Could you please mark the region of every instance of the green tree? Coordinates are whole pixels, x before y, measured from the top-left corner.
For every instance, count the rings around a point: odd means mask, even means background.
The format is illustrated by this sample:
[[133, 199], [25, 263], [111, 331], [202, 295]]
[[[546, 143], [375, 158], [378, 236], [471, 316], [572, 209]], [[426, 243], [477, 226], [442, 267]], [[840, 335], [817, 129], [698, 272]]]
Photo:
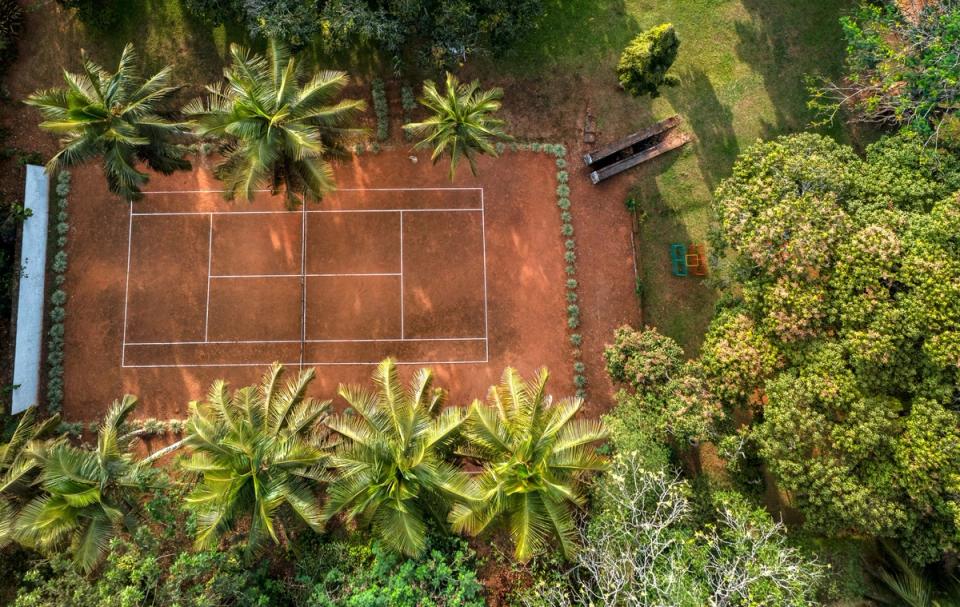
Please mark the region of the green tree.
[[283, 189], [289, 203], [298, 204], [301, 191], [315, 201], [334, 188], [333, 171], [328, 158], [344, 153], [344, 139], [357, 132], [348, 125], [364, 107], [363, 101], [351, 99], [336, 101], [349, 81], [346, 72], [318, 71], [302, 84], [303, 67], [284, 45], [272, 39], [266, 58], [234, 44], [230, 46], [231, 66], [224, 70], [226, 83], [207, 86], [208, 96], [193, 100], [184, 109], [184, 113], [195, 121], [195, 133], [202, 137], [213, 137], [223, 141], [224, 160], [216, 168], [217, 176], [225, 182], [227, 198], [232, 200], [238, 195], [247, 200], [251, 199], [255, 190], [265, 188], [276, 194]]
[[329, 401], [318, 401], [305, 395], [314, 374], [314, 369], [303, 370], [296, 379], [282, 384], [284, 369], [278, 362], [266, 371], [259, 386], [247, 386], [230, 394], [224, 381], [213, 383], [206, 401], [191, 403], [191, 414], [187, 424], [184, 445], [192, 450], [192, 456], [184, 465], [185, 469], [201, 475], [200, 485], [186, 498], [188, 506], [199, 514], [196, 545], [205, 549], [214, 548], [224, 535], [241, 527], [246, 530], [246, 545], [252, 549], [267, 537], [278, 543], [285, 535], [282, 516], [287, 509], [317, 532], [322, 528], [322, 515], [315, 486], [327, 479], [325, 471], [328, 456], [325, 446], [325, 432], [321, 427], [329, 408]]
[[514, 369], [507, 367], [498, 386], [491, 387], [487, 405], [474, 401], [465, 434], [470, 444], [467, 454], [484, 462], [484, 468], [479, 480], [483, 498], [477, 503], [463, 503], [456, 506], [451, 515], [455, 530], [478, 534], [500, 515], [506, 515], [517, 559], [524, 562], [545, 549], [551, 536], [557, 538], [564, 555], [570, 559], [576, 552], [576, 528], [572, 506], [581, 507], [586, 503], [582, 485], [588, 473], [604, 470], [607, 466], [591, 444], [606, 437], [606, 432], [599, 420], [573, 420], [584, 403], [580, 398], [564, 399], [555, 404], [545, 390], [549, 375], [543, 368], [531, 382], [525, 382]]
[[654, 98], [658, 97], [660, 86], [676, 86], [680, 81], [677, 76], [668, 72], [677, 57], [680, 42], [672, 24], [667, 23], [655, 27], [636, 36], [624, 50], [617, 66], [617, 74], [621, 87], [633, 96], [649, 95]]
[[127, 395], [121, 401], [114, 401], [99, 430], [96, 450], [76, 447], [62, 440], [35, 454], [41, 470], [40, 485], [43, 493], [25, 506], [16, 520], [15, 537], [22, 545], [55, 551], [67, 544], [77, 566], [88, 572], [94, 568], [104, 555], [111, 539], [123, 530], [133, 531], [138, 523], [138, 502], [145, 480], [144, 466], [132, 451], [135, 435], [123, 432], [123, 423], [138, 403], [135, 397]]
[[960, 229], [960, 164], [951, 154], [925, 147], [921, 135], [904, 132], [869, 146], [864, 159], [826, 137], [804, 134], [780, 138], [748, 149], [716, 192], [715, 207], [719, 223], [718, 248], [727, 247], [726, 301], [731, 304], [714, 318], [699, 359], [709, 389], [733, 412], [749, 407], [753, 419], [745, 435], [813, 530], [835, 535], [855, 533], [897, 540], [913, 562], [924, 565], [960, 548], [960, 452], [960, 414], [956, 409], [956, 391], [960, 374]]
[[411, 556], [420, 554], [425, 546], [428, 514], [440, 523], [444, 522], [452, 504], [477, 501], [476, 488], [466, 475], [446, 459], [466, 415], [460, 408], [443, 406], [447, 394], [442, 389], [434, 388], [432, 371], [422, 368], [414, 375], [408, 391], [401, 386], [395, 362], [388, 358], [379, 364], [373, 375], [378, 393], [368, 392], [358, 387], [340, 386], [338, 393], [351, 405], [351, 413], [332, 417], [328, 424], [342, 439], [335, 449], [331, 464], [338, 474], [329, 486], [325, 513], [328, 518], [342, 513], [349, 519], [361, 519], [372, 526], [374, 534], [392, 549]]
[[37, 91], [26, 99], [25, 103], [38, 108], [44, 120], [39, 127], [60, 136], [61, 150], [47, 163], [48, 170], [52, 172], [62, 166], [72, 166], [82, 164], [96, 157], [101, 157], [110, 190], [126, 199], [138, 199], [141, 195], [140, 188], [148, 181], [149, 175], [138, 168], [139, 163], [145, 163], [154, 170], [168, 175], [176, 170], [188, 170], [192, 166], [184, 158], [185, 148], [174, 141], [184, 130], [184, 125], [167, 120], [159, 114], [159, 105], [177, 89], [170, 85], [172, 70], [169, 65], [147, 79], [142, 79], [138, 66], [139, 60], [131, 43], [124, 47], [116, 73], [111, 74], [82, 53], [83, 73], [63, 72], [67, 87]]
[[446, 76], [446, 93], [440, 93], [432, 81], [425, 81], [421, 103], [432, 114], [424, 122], [406, 124], [404, 128], [416, 136], [423, 137], [415, 147], [433, 149], [432, 159], [435, 164], [443, 155], [450, 155], [450, 179], [454, 178], [458, 164], [465, 157], [473, 174], [477, 174], [475, 156], [480, 153], [497, 157], [496, 141], [512, 139], [503, 129], [505, 122], [493, 116], [501, 107], [502, 89], [496, 88], [483, 91], [479, 90], [479, 81], [463, 84], [449, 71]]
[[22, 413], [13, 434], [8, 442], [0, 445], [0, 549], [8, 544], [13, 538], [15, 518], [20, 506], [36, 492], [40, 469], [40, 461], [46, 446], [44, 439], [50, 436], [60, 420], [59, 414], [38, 423], [36, 407], [31, 407]]

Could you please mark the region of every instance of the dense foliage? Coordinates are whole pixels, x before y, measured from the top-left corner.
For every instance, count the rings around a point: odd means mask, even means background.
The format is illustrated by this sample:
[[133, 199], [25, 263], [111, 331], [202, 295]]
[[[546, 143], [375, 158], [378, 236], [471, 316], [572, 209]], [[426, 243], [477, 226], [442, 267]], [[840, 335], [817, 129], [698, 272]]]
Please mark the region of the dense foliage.
[[845, 16], [841, 20], [847, 43], [847, 78], [842, 82], [830, 83], [815, 89], [811, 105], [831, 117], [840, 108], [846, 109], [853, 120], [901, 126], [909, 125], [925, 134], [937, 133], [951, 145], [960, 144], [960, 127], [954, 114], [960, 95], [960, 1], [945, 0], [936, 2], [922, 2], [906, 15], [893, 0], [880, 4], [864, 4], [853, 16]]
[[636, 96], [649, 95], [654, 98], [659, 96], [659, 87], [664, 86], [674, 86], [679, 84], [679, 77], [668, 72], [677, 57], [680, 42], [672, 24], [662, 24], [636, 36], [623, 51], [617, 66], [618, 79], [622, 88], [632, 95]]
[[138, 403], [134, 397], [127, 396], [112, 405], [99, 430], [96, 449], [74, 446], [62, 440], [33, 448], [26, 463], [36, 465], [41, 471], [39, 478], [41, 493], [22, 508], [15, 521], [14, 538], [23, 545], [47, 551], [57, 551], [65, 547], [72, 553], [75, 564], [86, 572], [91, 571], [103, 557], [112, 538], [125, 531], [130, 533], [137, 527], [139, 514], [138, 502], [145, 489], [146, 474], [142, 463], [133, 452], [136, 436], [123, 431], [123, 423]]
[[[707, 384], [702, 367], [696, 362], [684, 362], [684, 352], [674, 340], [661, 334], [651, 327], [637, 332], [627, 326], [616, 329], [614, 342], [604, 350], [607, 371], [613, 381], [627, 385], [632, 391], [619, 394], [618, 401], [638, 410], [648, 424], [656, 440], [674, 442], [674, 444], [695, 443], [713, 436], [716, 425], [724, 416], [720, 403]], [[640, 445], [630, 445], [631, 449]]]
[[186, 5], [195, 15], [213, 23], [243, 21], [253, 35], [281, 39], [295, 46], [305, 45], [316, 39], [333, 51], [354, 47], [359, 42], [369, 42], [397, 58], [411, 53], [422, 63], [439, 66], [452, 66], [481, 51], [495, 51], [505, 47], [535, 26], [543, 10], [543, 0], [483, 0], [472, 2], [453, 0], [216, 0], [187, 0]]
[[712, 323], [699, 362], [712, 392], [728, 409], [754, 412], [749, 440], [813, 529], [830, 534], [858, 533], [898, 539], [914, 561], [925, 564], [960, 548], [960, 417], [957, 386], [960, 369], [960, 214], [960, 163], [949, 155], [925, 149], [917, 134], [901, 134], [870, 146], [864, 159], [829, 139], [805, 133], [758, 145], [741, 155], [731, 176], [717, 189], [718, 247], [728, 247], [731, 259], [727, 289], [729, 305]]
[[421, 122], [406, 124], [404, 130], [423, 138], [416, 144], [416, 148], [433, 148], [432, 159], [435, 164], [443, 155], [450, 155], [450, 176], [452, 181], [461, 158], [466, 158], [474, 175], [477, 173], [475, 158], [476, 154], [498, 155], [496, 143], [511, 139], [504, 130], [504, 122], [495, 116], [501, 105], [502, 89], [479, 90], [479, 81], [463, 84], [449, 71], [446, 75], [446, 90], [442, 93], [438, 91], [434, 82], [428, 80], [424, 84], [421, 104], [430, 112], [430, 116]]
[[349, 519], [358, 519], [371, 526], [374, 534], [389, 547], [411, 556], [422, 554], [426, 546], [428, 517], [443, 525], [453, 504], [474, 503], [477, 498], [476, 488], [465, 473], [448, 461], [452, 445], [466, 416], [461, 408], [444, 406], [446, 392], [434, 386], [430, 369], [420, 369], [415, 375], [408, 390], [401, 385], [395, 362], [388, 359], [379, 364], [372, 377], [378, 388], [377, 393], [370, 393], [358, 387], [340, 386], [339, 394], [351, 405], [351, 413], [331, 417], [327, 425], [342, 437], [333, 454], [330, 464], [337, 474], [329, 486], [325, 511], [327, 518], [342, 513]]
[[349, 80], [345, 72], [317, 71], [304, 81], [303, 63], [292, 56], [285, 45], [271, 40], [266, 58], [234, 44], [230, 46], [231, 66], [224, 70], [226, 82], [208, 86], [208, 97], [195, 99], [184, 108], [184, 113], [194, 121], [196, 135], [222, 142], [224, 159], [216, 168], [216, 175], [224, 181], [228, 200], [237, 196], [250, 201], [257, 189], [268, 189], [274, 193], [283, 191], [290, 205], [300, 204], [302, 194], [316, 201], [333, 188], [333, 172], [328, 159], [344, 152], [344, 139], [354, 133], [349, 124], [364, 107], [363, 101], [350, 99], [336, 100]]
[[522, 562], [545, 550], [550, 539], [556, 538], [565, 557], [572, 557], [577, 551], [574, 508], [586, 505], [583, 483], [589, 473], [606, 470], [606, 463], [589, 446], [607, 436], [599, 420], [573, 420], [584, 403], [580, 398], [567, 399], [554, 403], [545, 390], [549, 373], [543, 368], [530, 382], [525, 382], [513, 368], [504, 371], [500, 385], [490, 389], [487, 406], [475, 400], [464, 433], [470, 445], [463, 451], [484, 464], [478, 479], [480, 498], [477, 504], [469, 503], [456, 506], [451, 516], [455, 530], [464, 529], [475, 535], [501, 516], [507, 517], [509, 532], [515, 544], [515, 557]]
[[23, 23], [23, 12], [17, 0], [0, 0], [0, 74], [14, 55], [15, 57], [16, 45]]
[[206, 401], [191, 404], [191, 414], [186, 427], [185, 446], [192, 450], [192, 458], [183, 465], [185, 469], [200, 475], [200, 483], [187, 498], [187, 505], [198, 513], [197, 545], [203, 548], [215, 548], [221, 538], [241, 527], [245, 530], [247, 547], [253, 548], [268, 537], [278, 544], [286, 535], [291, 518], [302, 521], [315, 531], [321, 530], [323, 519], [315, 486], [324, 480], [327, 460], [325, 433], [321, 425], [326, 417], [329, 404], [306, 396], [306, 391], [315, 374], [313, 369], [304, 370], [295, 380], [282, 384], [283, 366], [274, 363], [266, 372], [259, 386], [248, 386], [230, 394], [224, 381], [214, 382]]
[[185, 149], [176, 143], [176, 136], [183, 131], [183, 126], [159, 116], [159, 104], [176, 90], [171, 84], [172, 69], [168, 66], [146, 79], [141, 76], [138, 57], [131, 43], [124, 47], [116, 73], [109, 73], [83, 54], [83, 74], [64, 72], [65, 88], [36, 91], [24, 103], [38, 108], [44, 120], [39, 127], [60, 136], [61, 149], [47, 165], [51, 173], [59, 168], [82, 164], [94, 158], [101, 157], [110, 190], [128, 200], [141, 197], [140, 188], [148, 181], [148, 175], [137, 167], [143, 161], [152, 169], [165, 174], [190, 169], [190, 163], [184, 159]]
[[599, 488], [595, 516], [582, 532], [585, 548], [578, 556], [575, 567], [565, 581], [535, 587], [523, 598], [527, 606], [572, 607], [576, 605], [668, 605], [681, 607], [707, 605], [762, 605], [799, 606], [814, 605], [821, 569], [803, 553], [787, 544], [782, 526], [773, 522], [765, 510], [751, 506], [736, 493], [716, 493], [712, 499], [713, 520], [704, 524], [695, 519], [687, 484], [663, 470], [648, 470], [635, 453], [617, 454], [611, 471]]
[[42, 440], [49, 437], [59, 421], [59, 416], [53, 416], [41, 422], [37, 420], [37, 408], [31, 407], [22, 413], [8, 442], [0, 444], [0, 549], [12, 541], [15, 528], [16, 515], [29, 498], [34, 497], [38, 490], [40, 467], [38, 459], [34, 456], [43, 452]]

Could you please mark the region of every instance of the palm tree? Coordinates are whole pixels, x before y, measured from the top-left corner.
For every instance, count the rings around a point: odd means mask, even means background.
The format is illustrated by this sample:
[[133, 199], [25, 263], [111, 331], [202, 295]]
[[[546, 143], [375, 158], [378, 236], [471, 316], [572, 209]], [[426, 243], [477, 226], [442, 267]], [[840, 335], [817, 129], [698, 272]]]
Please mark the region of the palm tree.
[[137, 403], [136, 398], [128, 395], [113, 404], [100, 428], [96, 450], [82, 449], [63, 441], [56, 442], [36, 457], [41, 469], [40, 484], [44, 493], [25, 506], [16, 520], [15, 538], [26, 546], [54, 549], [68, 543], [76, 564], [88, 573], [96, 566], [114, 536], [122, 530], [133, 531], [137, 524], [138, 501], [144, 480], [144, 466], [135, 457], [131, 449], [135, 436], [121, 433], [122, 425]]
[[230, 49], [233, 64], [224, 70], [226, 83], [207, 86], [208, 96], [194, 100], [184, 108], [184, 113], [196, 120], [195, 132], [200, 136], [222, 138], [226, 141], [224, 161], [217, 166], [217, 176], [225, 181], [227, 199], [233, 199], [239, 194], [248, 201], [257, 188], [269, 188], [274, 194], [284, 188], [289, 203], [299, 203], [295, 195], [301, 189], [314, 200], [333, 189], [333, 171], [326, 157], [343, 153], [343, 138], [358, 131], [345, 127], [364, 106], [363, 101], [351, 99], [335, 101], [350, 79], [343, 71], [319, 71], [301, 86], [302, 67], [283, 44], [271, 40], [267, 58], [233, 44]]
[[188, 498], [188, 506], [200, 513], [196, 544], [201, 548], [213, 548], [224, 534], [236, 529], [241, 520], [248, 522], [246, 543], [249, 549], [255, 547], [268, 535], [277, 544], [286, 533], [276, 520], [285, 506], [314, 530], [322, 529], [322, 515], [315, 489], [316, 484], [327, 479], [324, 470], [328, 458], [325, 449], [325, 432], [320, 425], [327, 415], [329, 402], [306, 397], [307, 387], [314, 377], [314, 369], [305, 370], [294, 380], [281, 385], [284, 368], [277, 362], [267, 370], [259, 386], [247, 386], [230, 394], [224, 381], [214, 383], [205, 402], [192, 403], [183, 443], [194, 451], [184, 468], [201, 475], [201, 482]]
[[514, 369], [506, 368], [499, 386], [491, 387], [487, 406], [475, 400], [464, 432], [470, 444], [463, 453], [485, 462], [479, 482], [482, 491], [481, 508], [471, 508], [461, 505], [454, 508], [451, 518], [455, 530], [477, 534], [501, 514], [508, 517], [509, 529], [516, 546], [515, 557], [522, 562], [544, 549], [550, 535], [556, 537], [565, 556], [569, 558], [576, 552], [574, 516], [571, 506], [582, 506], [585, 501], [581, 488], [583, 478], [589, 472], [605, 470], [606, 464], [590, 444], [606, 437], [606, 432], [598, 420], [572, 420], [583, 404], [580, 398], [565, 399], [555, 404], [545, 390], [549, 375], [546, 369], [541, 369], [531, 383], [524, 382]]
[[57, 414], [38, 424], [36, 407], [29, 407], [21, 416], [17, 426], [9, 442], [0, 446], [0, 548], [6, 545], [13, 539], [14, 523], [17, 510], [31, 494], [36, 492], [40, 468], [38, 460], [42, 455], [45, 446], [44, 439], [49, 437], [61, 419]]
[[61, 136], [62, 149], [48, 162], [47, 169], [51, 172], [62, 166], [73, 166], [101, 156], [110, 190], [126, 199], [138, 199], [141, 195], [140, 189], [148, 180], [148, 175], [136, 166], [143, 161], [153, 170], [166, 174], [190, 168], [190, 163], [184, 159], [185, 148], [173, 142], [184, 129], [183, 125], [169, 121], [157, 114], [159, 104], [177, 89], [170, 85], [172, 68], [167, 66], [148, 79], [141, 78], [137, 56], [131, 43], [124, 47], [116, 73], [111, 74], [82, 54], [83, 72], [79, 74], [63, 71], [67, 87], [37, 91], [26, 99], [25, 103], [38, 108], [44, 120], [39, 127]]
[[455, 76], [448, 72], [446, 76], [446, 93], [441, 95], [433, 81], [424, 82], [424, 97], [419, 101], [433, 114], [423, 122], [406, 124], [404, 128], [414, 134], [423, 138], [415, 148], [433, 148], [432, 160], [435, 164], [444, 153], [450, 156], [450, 179], [454, 178], [459, 161], [464, 157], [468, 160], [472, 173], [476, 175], [475, 154], [497, 155], [496, 140], [511, 140], [510, 136], [503, 130], [504, 122], [492, 115], [500, 109], [503, 92], [501, 88], [479, 91], [479, 81], [462, 85]]
[[328, 518], [342, 512], [351, 520], [359, 518], [372, 525], [374, 533], [388, 546], [407, 555], [418, 555], [425, 548], [426, 520], [427, 514], [444, 523], [451, 503], [472, 502], [477, 498], [475, 488], [466, 475], [443, 458], [466, 417], [460, 408], [442, 408], [446, 392], [434, 387], [431, 370], [421, 368], [415, 375], [408, 390], [402, 389], [394, 360], [386, 359], [379, 364], [373, 375], [378, 393], [370, 393], [358, 387], [341, 386], [338, 393], [352, 406], [353, 414], [332, 417], [328, 425], [343, 438], [335, 451], [331, 464], [339, 474], [329, 486], [325, 512]]

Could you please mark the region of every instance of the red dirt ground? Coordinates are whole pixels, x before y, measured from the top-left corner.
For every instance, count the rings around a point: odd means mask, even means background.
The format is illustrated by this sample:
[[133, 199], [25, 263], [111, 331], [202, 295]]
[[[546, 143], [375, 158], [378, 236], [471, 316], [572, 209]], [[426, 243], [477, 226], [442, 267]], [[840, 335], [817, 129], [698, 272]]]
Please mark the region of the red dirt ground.
[[[483, 355], [476, 342], [412, 342], [382, 342], [346, 344], [307, 343], [301, 349], [302, 277], [212, 278], [207, 292], [208, 263], [212, 275], [299, 273], [302, 239], [299, 212], [258, 216], [270, 222], [253, 222], [241, 215], [137, 215], [131, 223], [129, 206], [108, 193], [98, 167], [74, 170], [67, 289], [65, 416], [70, 420], [98, 418], [112, 400], [127, 392], [141, 397], [140, 417], [183, 418], [188, 400], [201, 398], [213, 380], [224, 377], [236, 387], [257, 381], [262, 367], [202, 367], [122, 368], [125, 364], [257, 362], [281, 359], [332, 362], [341, 362], [355, 355], [371, 361], [394, 353], [407, 359], [433, 355], [448, 360]], [[482, 275], [485, 232], [489, 337], [489, 363], [433, 364], [439, 384], [451, 391], [450, 403], [463, 404], [483, 395], [508, 364], [527, 374], [542, 364], [552, 369], [551, 392], [558, 396], [572, 394], [572, 359], [565, 325], [564, 276], [554, 162], [546, 155], [512, 153], [498, 160], [482, 159], [477, 179], [462, 171], [453, 187], [483, 187], [483, 233], [474, 212], [404, 213], [404, 329], [408, 338], [482, 336], [483, 302], [477, 277]], [[599, 353], [615, 325], [606, 319], [612, 298], [621, 297], [615, 283], [633, 285], [609, 242], [622, 236], [611, 218], [575, 198], [582, 186], [573, 185], [579, 243], [586, 360], [593, 385], [589, 410], [595, 414], [610, 406]], [[396, 277], [307, 277], [307, 340], [396, 335], [398, 295]], [[395, 273], [399, 259], [397, 246], [384, 237], [398, 227], [390, 222], [399, 214], [308, 214], [306, 273]], [[338, 186], [343, 189], [451, 187], [445, 165], [432, 166], [423, 155], [415, 165], [404, 151], [365, 155], [337, 167]], [[427, 206], [471, 208], [470, 192], [443, 195], [371, 192], [338, 192], [306, 210]], [[283, 210], [277, 199], [227, 204], [216, 194], [154, 194], [134, 204], [134, 212]], [[371, 365], [320, 365], [312, 390], [317, 397], [331, 398], [341, 382], [368, 382]], [[193, 172], [152, 178], [151, 191], [216, 190], [218, 185], [206, 166]], [[126, 342], [204, 341], [248, 339], [292, 340], [284, 344], [185, 344], [123, 348], [128, 235], [132, 233]], [[310, 237], [335, 230], [333, 238]], [[596, 213], [596, 221], [578, 217]], [[629, 257], [629, 232], [624, 250]]]

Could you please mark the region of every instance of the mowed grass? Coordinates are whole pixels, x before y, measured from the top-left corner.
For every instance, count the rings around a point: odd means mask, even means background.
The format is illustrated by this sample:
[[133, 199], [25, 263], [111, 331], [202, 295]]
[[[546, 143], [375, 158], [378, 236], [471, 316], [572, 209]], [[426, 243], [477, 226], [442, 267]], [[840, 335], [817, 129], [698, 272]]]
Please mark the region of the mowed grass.
[[[552, 5], [541, 27], [517, 48], [484, 69], [493, 79], [506, 77], [515, 84], [527, 83], [529, 99], [517, 101], [515, 105], [527, 103], [540, 118], [525, 119], [523, 108], [510, 108], [526, 137], [563, 136], [568, 140], [580, 140], [579, 125], [588, 108], [598, 121], [602, 143], [679, 112], [686, 122], [682, 127], [696, 137], [687, 147], [618, 178], [634, 181], [634, 192], [646, 217], [640, 236], [644, 320], [682, 343], [690, 355], [696, 352], [714, 309], [715, 291], [699, 278], [675, 278], [670, 273], [669, 244], [705, 241], [711, 224], [711, 196], [719, 182], [730, 173], [735, 157], [754, 142], [805, 129], [813, 118], [807, 108], [806, 76], [835, 77], [841, 73], [844, 45], [838, 18], [855, 5], [851, 0], [565, 0]], [[659, 99], [633, 99], [618, 89], [614, 70], [621, 50], [636, 33], [663, 22], [674, 23], [682, 44], [674, 69], [683, 82], [677, 87], [664, 89]], [[508, 107], [514, 90], [507, 89]]]

